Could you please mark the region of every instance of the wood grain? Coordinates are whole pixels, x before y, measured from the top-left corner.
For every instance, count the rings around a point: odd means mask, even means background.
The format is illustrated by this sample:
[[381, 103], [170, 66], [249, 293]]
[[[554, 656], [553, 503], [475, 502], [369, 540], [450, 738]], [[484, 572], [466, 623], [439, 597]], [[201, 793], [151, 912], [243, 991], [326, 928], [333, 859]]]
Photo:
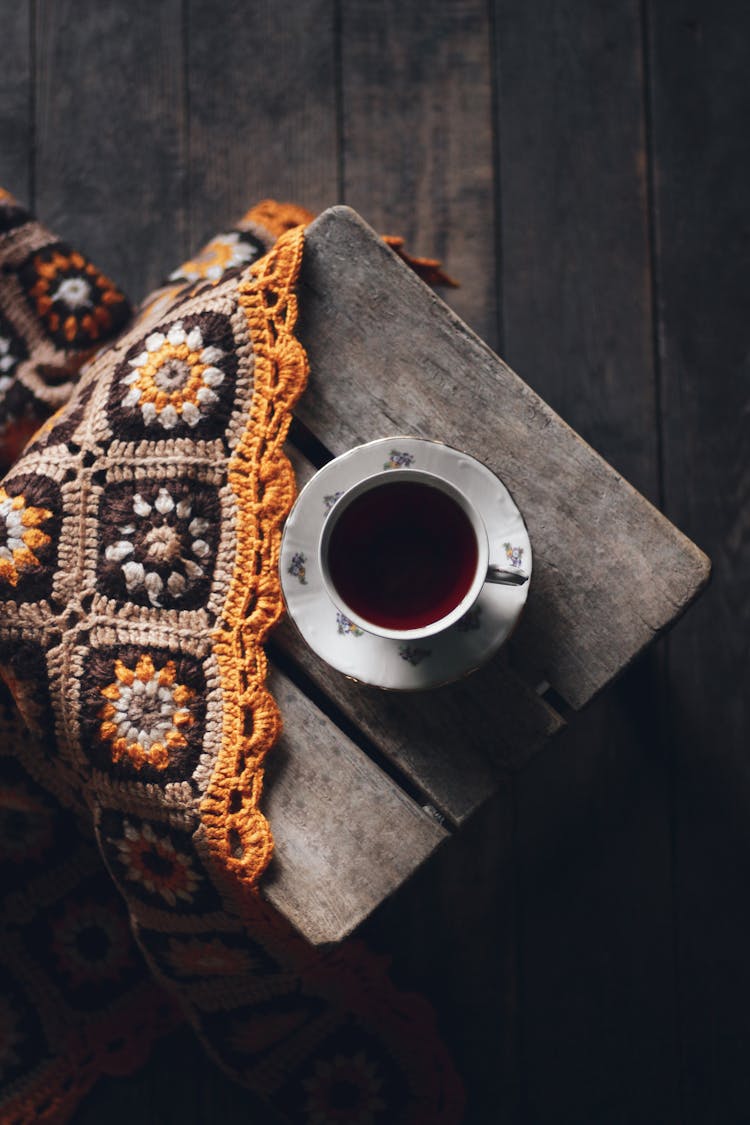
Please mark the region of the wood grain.
[[[495, 45], [498, 72], [497, 129], [501, 142], [503, 352], [543, 398], [651, 500], [659, 497], [656, 373], [652, 346], [652, 307], [642, 46], [638, 4], [586, 6], [575, 0], [533, 0], [523, 5], [496, 0]], [[651, 652], [573, 721], [558, 741], [514, 779], [518, 893], [520, 1024], [525, 1119], [544, 1125], [561, 1122], [676, 1121], [680, 1119], [679, 1062], [673, 925], [670, 779], [664, 735], [655, 719], [663, 683], [661, 663]]]
[[31, 0], [22, 1], [4, 8], [2, 19], [2, 35], [0, 39], [0, 136], [2, 140], [0, 147], [0, 185], [13, 194], [24, 204], [33, 206], [32, 154], [30, 140], [33, 134], [32, 121], [33, 91], [33, 60], [31, 54]]
[[438, 0], [424, 0], [418, 5], [395, 0], [342, 0], [341, 9], [342, 152], [343, 198], [380, 232], [402, 235], [413, 253], [442, 258], [448, 273], [460, 280], [460, 289], [443, 291], [447, 302], [491, 345], [497, 339], [497, 309], [495, 291], [495, 203], [493, 185], [494, 150], [488, 5], [482, 0], [446, 4]]
[[196, 245], [241, 215], [253, 203], [268, 197], [295, 202], [317, 213], [339, 198], [337, 176], [337, 132], [335, 76], [336, 56], [334, 6], [331, 0], [310, 0], [291, 12], [265, 0], [218, 6], [210, 0], [187, 0], [187, 78], [190, 112], [189, 137], [190, 236]]
[[750, 633], [750, 398], [748, 376], [749, 333], [745, 299], [750, 286], [747, 191], [750, 168], [750, 90], [747, 79], [747, 10], [727, 0], [709, 6], [669, 1], [663, 4], [648, 3], [658, 308], [663, 417], [665, 510], [712, 552], [716, 577], [706, 596], [669, 639], [665, 721], [670, 729], [675, 799], [675, 900], [678, 1003], [681, 1015], [683, 1119], [687, 1124], [741, 1121], [750, 1114], [750, 1085], [745, 1061], [750, 1034], [750, 965], [746, 954], [750, 915], [746, 878], [750, 862], [750, 772], [747, 754], [750, 688], [747, 640]]
[[187, 253], [184, 196], [184, 165], [186, 118], [182, 58], [181, 0], [153, 4], [146, 0], [92, 5], [83, 17], [80, 6], [69, 0], [40, 0], [36, 6], [36, 204], [39, 217], [64, 239], [85, 252], [133, 298], [144, 296]]
[[497, 132], [502, 147], [498, 188], [502, 201], [503, 356], [533, 388], [642, 493], [657, 504], [656, 381], [652, 351], [652, 293], [648, 236], [647, 177], [639, 13], [637, 3], [620, 3], [591, 10], [579, 0], [537, 0], [523, 5], [494, 0], [498, 83]]
[[288, 621], [276, 633], [274, 639], [346, 718], [404, 775], [431, 804], [455, 826], [462, 824], [496, 789], [501, 772], [520, 768], [564, 725], [562, 719], [506, 666], [502, 653], [465, 680], [434, 691], [411, 693], [387, 693], [367, 685], [353, 683], [317, 658]]
[[360, 932], [369, 944], [393, 957], [393, 975], [430, 998], [437, 1012], [442, 1033], [463, 1078], [467, 1093], [466, 1125], [515, 1125], [520, 1121], [523, 1045], [518, 1034], [523, 1000], [520, 990], [519, 953], [515, 938], [518, 921], [512, 780], [506, 776], [490, 799], [451, 840], [371, 917]]
[[535, 557], [534, 579], [523, 624], [510, 646], [518, 669], [534, 684], [545, 678], [573, 707], [579, 707], [613, 679], [688, 606], [708, 580], [708, 559], [612, 469], [378, 241], [371, 230], [349, 209], [333, 208], [309, 228], [302, 274], [300, 335], [308, 351], [313, 375], [297, 414], [334, 454], [367, 440], [401, 432], [445, 440], [484, 461], [505, 481], [527, 520]]
[[279, 672], [270, 676], [270, 687], [284, 717], [285, 729], [268, 762], [262, 807], [274, 828], [275, 855], [261, 885], [264, 896], [314, 945], [341, 941], [418, 867], [448, 835], [435, 819], [413, 802]]
[[[349, 680], [316, 656], [303, 640], [289, 620], [274, 635], [274, 643], [307, 675], [318, 690], [410, 781], [438, 811], [457, 827], [497, 789], [499, 772], [519, 768], [564, 725], [560, 716], [509, 668], [503, 649], [488, 665], [459, 683], [434, 691], [402, 694], [384, 691]], [[289, 450], [299, 488], [311, 478], [314, 468], [298, 450]]]

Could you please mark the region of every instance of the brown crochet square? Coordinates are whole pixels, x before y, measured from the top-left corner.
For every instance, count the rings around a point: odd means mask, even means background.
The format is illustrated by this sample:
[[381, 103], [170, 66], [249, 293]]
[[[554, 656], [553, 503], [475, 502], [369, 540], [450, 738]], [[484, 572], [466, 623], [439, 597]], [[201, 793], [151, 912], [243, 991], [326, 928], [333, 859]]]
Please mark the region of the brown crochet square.
[[[204, 918], [224, 909], [211, 872], [218, 871], [254, 888], [272, 853], [271, 832], [259, 809], [263, 758], [278, 733], [280, 716], [265, 686], [264, 637], [283, 611], [276, 573], [280, 528], [294, 497], [294, 477], [282, 450], [293, 406], [307, 379], [305, 354], [293, 335], [297, 307], [294, 292], [303, 246], [302, 226], [291, 226], [267, 256], [260, 256], [279, 234], [280, 218], [272, 230], [251, 219], [213, 241], [145, 302], [139, 315], [113, 345], [89, 361], [69, 402], [41, 428], [0, 488], [0, 673], [32, 728], [54, 730], [54, 754], [39, 765], [40, 777], [54, 792], [85, 793], [106, 862], [137, 916], [158, 930], [170, 913]], [[54, 344], [79, 344], [85, 323], [55, 318], [55, 292], [82, 298], [87, 268], [57, 245], [35, 252], [15, 278]]]
[[50, 413], [68, 400], [82, 364], [99, 348], [115, 338], [130, 320], [132, 311], [126, 296], [87, 257], [59, 240], [4, 190], [0, 189], [0, 410], [0, 465], [10, 465], [26, 440]]

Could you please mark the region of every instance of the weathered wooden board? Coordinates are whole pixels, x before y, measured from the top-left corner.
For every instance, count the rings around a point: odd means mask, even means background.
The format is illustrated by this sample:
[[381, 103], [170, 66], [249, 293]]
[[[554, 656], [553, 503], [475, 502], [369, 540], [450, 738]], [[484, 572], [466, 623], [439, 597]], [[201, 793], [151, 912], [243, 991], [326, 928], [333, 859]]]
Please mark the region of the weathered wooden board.
[[461, 280], [461, 288], [444, 291], [447, 302], [491, 345], [497, 340], [497, 301], [494, 282], [496, 242], [490, 41], [490, 12], [485, 0], [465, 0], [447, 5], [443, 0], [420, 0], [419, 4], [393, 0], [342, 0], [341, 9], [341, 48], [342, 200], [362, 213], [379, 232], [404, 236], [412, 253], [442, 257], [449, 272]]
[[[577, 2], [495, 0], [495, 48], [498, 74], [497, 131], [502, 147], [498, 184], [503, 203], [500, 270], [505, 332], [500, 353], [567, 422], [649, 499], [659, 501], [657, 378], [653, 338], [642, 40], [639, 5], [625, 2], [583, 6]], [[652, 648], [617, 684], [594, 701], [547, 751], [515, 777], [515, 844], [518, 868], [519, 991], [522, 996], [522, 1078], [527, 1119], [539, 1125], [567, 1122], [674, 1122], [681, 1119], [673, 905], [668, 754], [655, 716], [661, 685], [659, 653]]]
[[177, 0], [154, 4], [149, 0], [91, 5], [84, 14], [72, 0], [41, 0], [34, 6], [36, 55], [35, 120], [36, 208], [45, 223], [87, 254], [135, 299], [145, 295], [187, 252], [184, 173], [187, 111], [180, 45], [182, 40], [182, 4]]
[[0, 136], [2, 140], [0, 147], [0, 186], [10, 191], [22, 201], [30, 204], [33, 190], [32, 155], [29, 140], [32, 133], [31, 113], [33, 76], [31, 54], [31, 0], [23, 1], [4, 8], [2, 15], [2, 42], [0, 46]]
[[312, 944], [325, 944], [341, 940], [391, 894], [448, 835], [432, 816], [409, 798], [310, 702], [287, 678], [275, 671], [269, 685], [284, 717], [284, 732], [268, 760], [262, 807], [274, 829], [275, 855], [262, 883], [262, 893]]
[[750, 395], [747, 297], [750, 287], [747, 186], [750, 179], [750, 85], [748, 81], [748, 9], [729, 0], [703, 5], [692, 0], [646, 3], [654, 177], [654, 216], [663, 420], [664, 503], [667, 513], [710, 549], [717, 567], [712, 588], [669, 639], [664, 717], [671, 734], [670, 753], [674, 799], [673, 844], [675, 855], [673, 900], [677, 933], [675, 983], [681, 1021], [680, 1052], [684, 1125], [744, 1121], [750, 1116], [750, 1078], [747, 1061], [750, 1038], [750, 898], [748, 894], [750, 779], [748, 748], [750, 729]]
[[386, 248], [354, 211], [332, 207], [309, 228], [301, 282], [300, 334], [308, 351], [313, 376], [298, 410], [300, 418], [334, 454], [361, 442], [400, 432], [446, 440], [483, 460], [505, 481], [526, 517], [535, 555], [535, 573], [525, 617], [511, 645], [515, 663], [532, 684], [544, 678], [574, 707], [580, 707], [611, 680], [688, 606], [708, 579], [709, 563], [703, 553], [618, 475]]
[[252, 204], [267, 197], [292, 201], [316, 212], [339, 198], [337, 147], [337, 114], [334, 81], [336, 58], [333, 5], [327, 0], [311, 0], [295, 7], [293, 16], [268, 3], [223, 4], [219, 9], [213, 0], [186, 0], [187, 89], [190, 109], [188, 139], [188, 190], [190, 237], [195, 246], [238, 217]]
[[[458, 826], [497, 788], [498, 771], [518, 768], [564, 724], [560, 716], [508, 666], [502, 650], [488, 665], [459, 683], [434, 691], [406, 694], [387, 692], [366, 685], [355, 683], [319, 659], [287, 620], [272, 638], [351, 722], [398, 768], [438, 811]], [[300, 452], [289, 449], [299, 487], [304, 486], [315, 470]]]

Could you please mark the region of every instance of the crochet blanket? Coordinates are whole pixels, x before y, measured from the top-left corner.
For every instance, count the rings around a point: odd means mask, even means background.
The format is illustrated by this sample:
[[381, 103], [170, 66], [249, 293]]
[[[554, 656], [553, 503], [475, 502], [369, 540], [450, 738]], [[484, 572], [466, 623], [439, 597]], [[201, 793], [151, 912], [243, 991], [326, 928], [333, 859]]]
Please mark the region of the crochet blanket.
[[[263, 642], [282, 612], [276, 565], [281, 527], [294, 497], [294, 478], [282, 449], [295, 401], [304, 390], [308, 363], [295, 335], [297, 282], [309, 213], [265, 200], [182, 265], [133, 313], [125, 295], [81, 253], [66, 246], [4, 191], [0, 199], [0, 453], [9, 472], [0, 485], [0, 855], [4, 905], [0, 935], [0, 1118], [11, 1123], [66, 1121], [99, 1074], [125, 1074], [141, 1063], [155, 1038], [187, 1018], [220, 1066], [270, 1101], [291, 1122], [444, 1123], [461, 1121], [462, 1091], [426, 1001], [393, 986], [385, 962], [354, 941], [324, 953], [309, 946], [263, 899], [258, 888], [272, 851], [272, 830], [260, 810], [264, 760], [279, 734], [281, 716], [267, 689]], [[442, 280], [438, 262], [411, 261], [430, 280]]]

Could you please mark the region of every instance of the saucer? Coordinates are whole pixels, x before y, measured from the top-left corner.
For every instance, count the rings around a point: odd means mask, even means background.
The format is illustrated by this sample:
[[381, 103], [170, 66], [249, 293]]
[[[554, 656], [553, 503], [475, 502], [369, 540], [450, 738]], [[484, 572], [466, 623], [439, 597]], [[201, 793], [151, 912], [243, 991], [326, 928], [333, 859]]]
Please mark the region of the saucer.
[[287, 520], [281, 544], [280, 573], [283, 594], [289, 615], [306, 642], [324, 661], [348, 677], [386, 689], [407, 691], [432, 688], [460, 679], [486, 662], [511, 634], [526, 603], [530, 582], [515, 587], [486, 583], [473, 607], [455, 625], [427, 639], [406, 642], [379, 637], [363, 631], [338, 610], [326, 591], [318, 563], [318, 545], [322, 528], [338, 497], [362, 478], [385, 469], [418, 468], [446, 478], [458, 487], [479, 510], [488, 531], [491, 564], [518, 569], [531, 576], [532, 552], [524, 520], [505, 486], [485, 465], [468, 455], [437, 442], [411, 437], [379, 439], [351, 450], [325, 465], [303, 488]]

